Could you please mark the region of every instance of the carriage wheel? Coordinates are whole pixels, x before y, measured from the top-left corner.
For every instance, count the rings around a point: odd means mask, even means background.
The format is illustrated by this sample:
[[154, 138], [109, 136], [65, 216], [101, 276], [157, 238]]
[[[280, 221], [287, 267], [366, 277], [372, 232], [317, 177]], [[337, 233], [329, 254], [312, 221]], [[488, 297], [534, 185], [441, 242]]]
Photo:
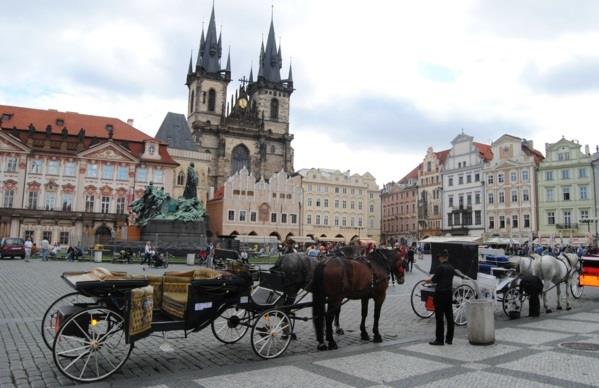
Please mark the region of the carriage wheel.
[[270, 359], [275, 358], [284, 353], [291, 341], [293, 332], [292, 323], [287, 314], [280, 310], [268, 310], [258, 316], [252, 328], [251, 337], [251, 343], [253, 351], [260, 357], [266, 359]]
[[422, 288], [425, 287], [425, 280], [421, 280], [415, 284], [411, 292], [411, 305], [414, 312], [417, 316], [423, 319], [430, 318], [434, 313], [434, 311], [427, 310], [424, 301], [422, 301], [421, 296]]
[[522, 305], [524, 297], [520, 291], [518, 287], [512, 287], [507, 289], [504, 293], [502, 302], [502, 306], [504, 314], [508, 317], [510, 317], [510, 312], [521, 312], [522, 308]]
[[250, 313], [245, 309], [234, 306], [229, 306], [213, 321], [211, 323], [211, 329], [216, 339], [226, 344], [232, 344], [242, 339], [247, 332], [249, 328]]
[[466, 284], [462, 284], [453, 290], [452, 303], [453, 310], [454, 320], [455, 325], [459, 326], [463, 326], [467, 324], [466, 304], [471, 300], [475, 299], [476, 295], [474, 289], [470, 286]]
[[54, 361], [61, 373], [78, 382], [95, 382], [106, 378], [118, 371], [128, 358], [133, 347], [133, 343], [127, 344], [125, 337], [125, 320], [118, 312], [106, 308], [96, 307], [90, 307], [67, 318], [56, 335], [53, 346], [53, 355]]
[[570, 280], [570, 288], [572, 295], [575, 299], [579, 299], [582, 295], [584, 290], [584, 287], [580, 285], [579, 280], [580, 276], [580, 272], [579, 271], [575, 271], [572, 275], [571, 279]]
[[58, 330], [56, 316], [58, 308], [62, 306], [70, 306], [91, 303], [95, 303], [95, 298], [87, 297], [77, 292], [73, 292], [62, 296], [54, 301], [46, 311], [44, 314], [41, 325], [41, 332], [44, 342], [50, 351], [53, 349], [53, 345], [54, 339]]

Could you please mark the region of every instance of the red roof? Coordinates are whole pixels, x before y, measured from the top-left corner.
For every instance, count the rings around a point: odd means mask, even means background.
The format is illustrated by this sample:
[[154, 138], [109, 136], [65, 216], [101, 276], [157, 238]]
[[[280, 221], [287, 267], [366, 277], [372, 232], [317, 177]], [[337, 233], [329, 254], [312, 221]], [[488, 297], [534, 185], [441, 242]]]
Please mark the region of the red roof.
[[224, 198], [224, 186], [222, 186], [216, 190], [215, 191], [212, 199], [210, 200], [218, 200]]
[[69, 135], [77, 135], [82, 127], [85, 131], [86, 137], [108, 138], [107, 125], [112, 125], [113, 131], [113, 139], [118, 140], [137, 141], [142, 142], [153, 138], [139, 130], [117, 118], [89, 115], [72, 112], [60, 112], [56, 110], [45, 110], [4, 105], [0, 105], [0, 118], [9, 115], [9, 120], [2, 119], [2, 128], [8, 128], [17, 127], [17, 129], [27, 129], [30, 124], [33, 124], [37, 131], [43, 132], [49, 124], [52, 128], [52, 133], [60, 134], [63, 128], [67, 128]]
[[473, 143], [478, 149], [480, 154], [483, 158], [485, 161], [489, 161], [493, 159], [493, 155], [491, 146], [490, 145], [474, 142]]
[[421, 163], [411, 171], [399, 181], [399, 183], [403, 183], [408, 180], [411, 179], [417, 179], [418, 177], [418, 172], [422, 167], [422, 163]]
[[449, 153], [450, 149], [445, 150], [436, 152], [435, 153], [436, 155], [438, 160], [442, 163], [440, 164], [444, 164], [446, 160]]

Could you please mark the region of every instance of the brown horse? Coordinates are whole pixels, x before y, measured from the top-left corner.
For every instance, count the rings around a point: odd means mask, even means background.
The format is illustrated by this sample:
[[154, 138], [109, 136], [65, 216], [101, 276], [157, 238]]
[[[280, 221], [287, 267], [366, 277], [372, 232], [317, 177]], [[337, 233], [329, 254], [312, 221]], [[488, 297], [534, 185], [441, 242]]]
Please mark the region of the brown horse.
[[[370, 338], [365, 328], [365, 321], [368, 310], [368, 303], [370, 298], [374, 299], [374, 322], [373, 326], [374, 342], [383, 342], [378, 329], [381, 308], [386, 296], [390, 272], [395, 275], [399, 284], [404, 284], [404, 262], [398, 251], [394, 250], [376, 249], [365, 258], [352, 259], [337, 257], [329, 259], [317, 265], [313, 277], [313, 316], [318, 344], [318, 350], [337, 349], [337, 345], [333, 338], [332, 325], [334, 316], [339, 313], [342, 302], [345, 298], [352, 299], [360, 299], [362, 303], [362, 318], [360, 328], [362, 340], [369, 340]], [[323, 321], [326, 316], [326, 338], [328, 346], [324, 344], [323, 331]], [[325, 315], [325, 305], [328, 301], [328, 307]]]

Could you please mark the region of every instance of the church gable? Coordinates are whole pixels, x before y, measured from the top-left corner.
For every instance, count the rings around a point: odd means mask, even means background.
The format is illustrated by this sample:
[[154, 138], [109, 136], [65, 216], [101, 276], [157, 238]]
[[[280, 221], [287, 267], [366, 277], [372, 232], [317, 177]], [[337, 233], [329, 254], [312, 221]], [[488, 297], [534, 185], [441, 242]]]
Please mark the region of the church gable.
[[80, 153], [79, 157], [88, 159], [101, 160], [105, 160], [115, 162], [138, 162], [137, 158], [136, 158], [131, 154], [121, 147], [111, 142], [107, 142], [91, 148], [87, 150]]
[[8, 152], [27, 153], [31, 151], [28, 147], [12, 136], [7, 134], [4, 132], [0, 132], [0, 151], [4, 152]]

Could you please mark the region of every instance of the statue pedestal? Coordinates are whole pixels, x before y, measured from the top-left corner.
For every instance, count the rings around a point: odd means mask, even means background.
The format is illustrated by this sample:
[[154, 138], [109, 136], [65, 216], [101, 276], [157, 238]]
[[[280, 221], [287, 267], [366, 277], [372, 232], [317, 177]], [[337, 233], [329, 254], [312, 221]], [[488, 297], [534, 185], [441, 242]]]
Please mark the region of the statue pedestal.
[[150, 241], [160, 249], [172, 252], [176, 251], [183, 253], [195, 252], [206, 245], [206, 233], [207, 229], [205, 220], [199, 221], [185, 222], [177, 220], [162, 220], [152, 219], [141, 230], [141, 242]]

